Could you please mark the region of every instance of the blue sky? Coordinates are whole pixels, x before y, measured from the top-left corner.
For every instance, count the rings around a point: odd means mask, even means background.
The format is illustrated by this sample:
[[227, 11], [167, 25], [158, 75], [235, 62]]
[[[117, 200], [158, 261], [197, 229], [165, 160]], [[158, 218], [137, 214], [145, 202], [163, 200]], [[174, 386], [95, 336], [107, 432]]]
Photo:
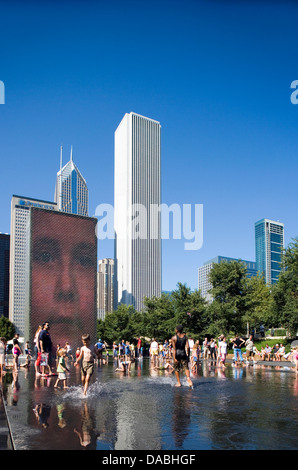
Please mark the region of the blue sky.
[[[298, 51], [297, 4], [291, 1], [129, 1], [0, 1], [0, 79], [5, 83], [5, 104], [0, 106], [0, 156], [1, 160], [0, 209], [0, 232], [10, 232], [10, 201], [13, 194], [53, 201], [56, 174], [59, 169], [60, 144], [64, 149], [63, 163], [68, 162], [71, 144], [74, 160], [87, 182], [89, 189], [89, 215], [94, 215], [97, 205], [104, 203], [113, 204], [114, 132], [125, 113], [132, 111], [159, 121], [162, 127], [162, 203], [204, 204], [204, 244], [199, 251], [184, 251], [184, 240], [163, 240], [162, 274], [164, 291], [174, 289], [178, 281], [197, 289], [197, 268], [206, 261], [218, 255], [255, 260], [254, 222], [265, 217], [284, 222], [286, 244], [298, 235], [297, 204], [298, 106], [291, 103], [291, 82], [298, 79], [297, 60]], [[102, 241], [99, 245], [99, 257], [113, 257], [113, 241]]]

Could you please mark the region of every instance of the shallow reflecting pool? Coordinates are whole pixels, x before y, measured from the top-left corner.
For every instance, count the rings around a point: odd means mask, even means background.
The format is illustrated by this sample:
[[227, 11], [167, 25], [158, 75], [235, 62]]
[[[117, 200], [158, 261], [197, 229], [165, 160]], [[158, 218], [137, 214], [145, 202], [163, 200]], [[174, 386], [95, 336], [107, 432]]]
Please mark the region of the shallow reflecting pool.
[[116, 371], [113, 362], [96, 368], [87, 397], [82, 394], [79, 369], [72, 366], [68, 379], [69, 389], [54, 389], [55, 378], [35, 378], [34, 366], [28, 371], [21, 368], [17, 376], [7, 373], [2, 384], [3, 392], [14, 443], [16, 449], [49, 450], [91, 449], [104, 450], [229, 450], [298, 449], [298, 377], [288, 365], [276, 366], [260, 366], [236, 368], [228, 364], [224, 371], [209, 362], [203, 362], [197, 374], [192, 376], [194, 388], [189, 389], [183, 377], [183, 387], [177, 388], [174, 374], [152, 369], [148, 358], [135, 362], [129, 375]]

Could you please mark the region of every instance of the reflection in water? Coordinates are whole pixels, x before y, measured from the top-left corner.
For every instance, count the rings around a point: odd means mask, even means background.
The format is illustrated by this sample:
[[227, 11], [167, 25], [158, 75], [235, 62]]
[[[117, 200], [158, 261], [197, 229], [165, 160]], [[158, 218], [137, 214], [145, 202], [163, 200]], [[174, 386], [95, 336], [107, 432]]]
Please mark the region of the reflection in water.
[[172, 416], [172, 425], [175, 448], [179, 449], [183, 449], [183, 445], [184, 441], [188, 434], [191, 420], [191, 409], [188, 397], [178, 392], [174, 394], [173, 407], [174, 412]]
[[14, 372], [16, 371], [12, 372], [13, 381], [12, 384], [12, 404], [13, 406], [17, 406], [18, 402], [18, 394], [20, 387], [20, 385], [18, 379], [18, 372]]
[[49, 425], [48, 421], [51, 413], [51, 406], [45, 403], [39, 403], [41, 404], [36, 404], [33, 410], [36, 417], [37, 423], [42, 427], [46, 429]]
[[63, 403], [59, 403], [56, 405], [58, 420], [58, 425], [62, 430], [66, 425], [66, 421], [64, 417], [65, 404], [62, 402]]
[[192, 376], [194, 387], [192, 391], [182, 379], [182, 388], [177, 388], [174, 375], [170, 371], [151, 368], [149, 360], [145, 358], [133, 364], [129, 374], [117, 373], [113, 361], [96, 369], [87, 397], [84, 396], [77, 368], [71, 366], [67, 390], [54, 389], [55, 378], [35, 376], [34, 366], [29, 370], [20, 370], [15, 374], [7, 372], [2, 381], [2, 388], [13, 435], [17, 449], [58, 449], [139, 450], [242, 449], [297, 449], [298, 408], [297, 404], [298, 388], [298, 378], [291, 368], [283, 366], [232, 367], [229, 363], [225, 369], [217, 367], [215, 362], [204, 361]]
[[97, 435], [95, 431], [95, 427], [92, 416], [90, 415], [88, 405], [86, 401], [83, 405], [81, 412], [81, 425], [78, 431], [75, 427], [74, 430], [75, 434], [79, 437], [80, 445], [85, 448], [89, 446], [94, 449], [96, 445]]

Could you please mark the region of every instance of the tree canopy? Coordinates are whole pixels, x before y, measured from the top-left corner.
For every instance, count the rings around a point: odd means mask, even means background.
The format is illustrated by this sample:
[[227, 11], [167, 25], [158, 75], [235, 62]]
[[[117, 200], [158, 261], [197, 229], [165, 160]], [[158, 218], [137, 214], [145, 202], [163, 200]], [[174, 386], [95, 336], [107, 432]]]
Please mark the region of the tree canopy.
[[14, 337], [15, 333], [15, 327], [11, 321], [5, 317], [1, 315], [0, 320], [0, 337], [4, 337], [6, 340], [7, 341], [11, 340]]
[[169, 294], [164, 293], [159, 297], [145, 298], [143, 312], [137, 312], [132, 306], [120, 305], [116, 311], [107, 314], [104, 321], [98, 321], [98, 335], [110, 343], [123, 339], [133, 342], [137, 337], [152, 338], [161, 341], [171, 338], [175, 331], [175, 327], [179, 324], [183, 325], [185, 331], [195, 339], [202, 339], [206, 336], [217, 337], [221, 334], [246, 334], [248, 327], [256, 327], [263, 323], [268, 327], [283, 327], [293, 336], [297, 335], [298, 323], [298, 239], [294, 239], [292, 243], [284, 251], [282, 258], [282, 265], [283, 269], [277, 283], [271, 286], [267, 285], [261, 275], [248, 278], [245, 264], [240, 260], [214, 264], [209, 276], [212, 287], [210, 291], [213, 300], [208, 303], [202, 296], [200, 290], [193, 290], [185, 284], [178, 282], [176, 289]]

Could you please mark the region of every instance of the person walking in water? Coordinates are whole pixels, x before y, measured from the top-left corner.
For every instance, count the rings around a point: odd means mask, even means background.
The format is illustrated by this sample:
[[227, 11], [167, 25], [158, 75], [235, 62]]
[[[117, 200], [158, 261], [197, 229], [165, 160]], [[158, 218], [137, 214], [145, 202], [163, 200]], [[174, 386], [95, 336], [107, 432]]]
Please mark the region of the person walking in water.
[[193, 384], [190, 378], [190, 373], [188, 364], [189, 360], [190, 349], [187, 336], [183, 332], [183, 327], [180, 325], [176, 327], [176, 335], [172, 337], [173, 354], [175, 375], [177, 382], [176, 387], [181, 387], [180, 372], [184, 371], [187, 379], [188, 384], [192, 389]]
[[83, 392], [85, 396], [90, 382], [91, 375], [92, 377], [94, 370], [94, 358], [97, 357], [98, 359], [98, 351], [96, 346], [91, 345], [90, 335], [85, 333], [82, 337], [82, 341], [83, 345], [80, 350], [80, 355], [78, 356], [74, 365], [75, 367], [82, 360], [81, 367], [81, 378], [83, 386]]
[[58, 360], [57, 369], [58, 377], [56, 382], [54, 386], [54, 388], [58, 388], [60, 381], [63, 383], [63, 388], [65, 389], [69, 387], [67, 387], [66, 378], [66, 371], [70, 371], [69, 370], [66, 365], [66, 362], [67, 352], [64, 348], [60, 348], [58, 352]]

